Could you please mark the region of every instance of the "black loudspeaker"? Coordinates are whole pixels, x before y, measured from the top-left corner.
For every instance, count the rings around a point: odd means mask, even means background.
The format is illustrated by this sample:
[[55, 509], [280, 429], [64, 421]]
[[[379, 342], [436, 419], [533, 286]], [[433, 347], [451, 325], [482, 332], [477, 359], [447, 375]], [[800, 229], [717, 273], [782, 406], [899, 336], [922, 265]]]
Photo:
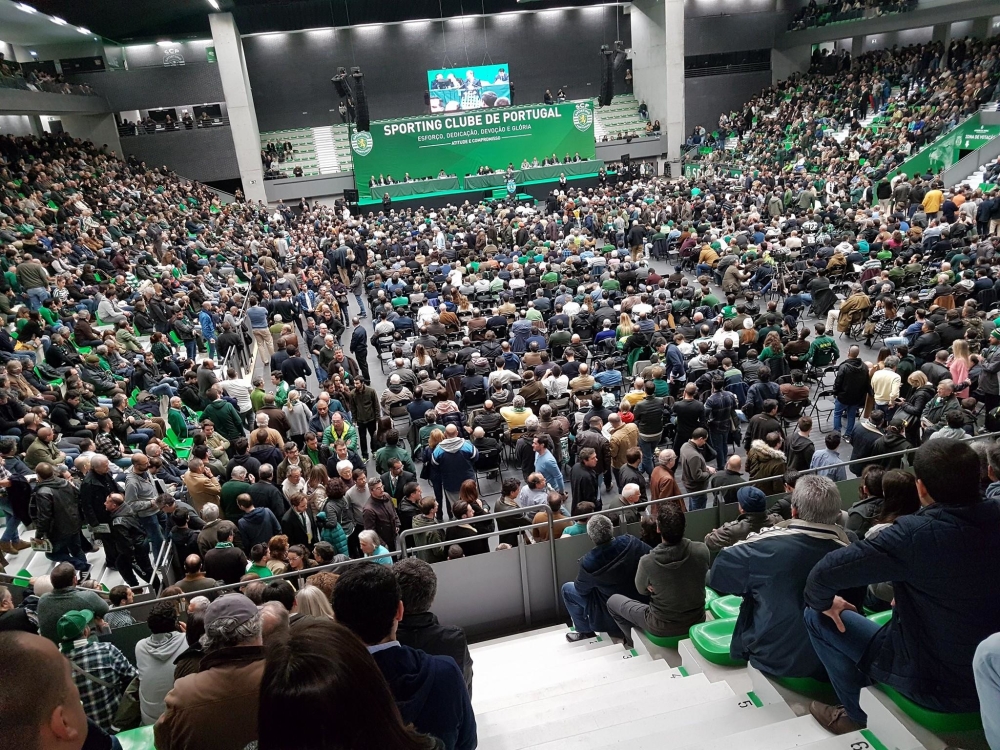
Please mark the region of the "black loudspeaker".
[[331, 80], [337, 92], [338, 97], [345, 99], [351, 96], [351, 92], [347, 82], [347, 76], [346, 69], [342, 67], [339, 68], [337, 73]]
[[359, 68], [352, 68], [352, 77], [354, 82], [356, 113], [356, 126], [358, 131], [368, 131], [370, 127], [370, 122], [369, 111], [365, 89], [364, 80], [364, 75]]
[[630, 154], [622, 154], [620, 158], [621, 164], [622, 162], [623, 167], [628, 168], [630, 165]]
[[625, 64], [627, 57], [627, 52], [623, 42], [621, 41], [615, 41], [614, 46], [614, 68], [616, 71], [621, 69]]
[[425, 91], [423, 97], [424, 95], [424, 100], [425, 106], [429, 107], [430, 103], [430, 95], [429, 91]]
[[344, 189], [344, 199], [348, 204], [352, 204], [356, 205], [359, 201], [360, 194], [357, 189]]
[[613, 53], [605, 44], [601, 49], [602, 60], [601, 83], [599, 102], [599, 106], [609, 106], [612, 102], [614, 95], [614, 66]]

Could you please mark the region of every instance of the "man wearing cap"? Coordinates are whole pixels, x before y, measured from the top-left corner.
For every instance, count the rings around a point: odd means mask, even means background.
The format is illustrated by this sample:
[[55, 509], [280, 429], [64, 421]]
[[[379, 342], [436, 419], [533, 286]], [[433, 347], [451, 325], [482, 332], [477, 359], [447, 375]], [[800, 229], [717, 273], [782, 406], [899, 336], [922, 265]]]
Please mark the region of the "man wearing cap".
[[209, 605], [204, 614], [205, 634], [203, 641], [205, 652], [198, 672], [178, 679], [164, 701], [165, 711], [154, 727], [156, 750], [218, 750], [222, 748], [242, 748], [257, 738], [257, 712], [260, 684], [264, 668], [260, 613], [251, 600], [240, 593], [222, 595]]
[[763, 528], [780, 521], [780, 517], [769, 516], [766, 512], [765, 493], [758, 488], [751, 486], [743, 486], [736, 493], [740, 514], [736, 520], [725, 523], [720, 527], [708, 533], [704, 539], [705, 543], [713, 553], [735, 544], [758, 532]]
[[81, 703], [88, 718], [106, 732], [114, 731], [113, 721], [123, 694], [137, 672], [118, 648], [110, 643], [89, 640], [95, 619], [94, 611], [84, 609], [67, 611], [57, 622], [57, 635], [60, 649], [72, 665], [74, 682], [79, 691]]

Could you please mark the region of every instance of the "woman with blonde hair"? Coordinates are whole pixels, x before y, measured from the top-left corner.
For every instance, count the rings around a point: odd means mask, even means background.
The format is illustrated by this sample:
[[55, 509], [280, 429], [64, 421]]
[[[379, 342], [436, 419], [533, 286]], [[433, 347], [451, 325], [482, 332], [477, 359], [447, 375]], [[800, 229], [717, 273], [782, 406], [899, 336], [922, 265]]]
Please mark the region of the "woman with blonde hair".
[[951, 377], [957, 388], [966, 385], [961, 390], [957, 390], [955, 395], [960, 399], [967, 398], [970, 394], [970, 387], [969, 373], [972, 368], [969, 343], [964, 339], [956, 339], [952, 345], [952, 352], [947, 361], [946, 365], [951, 373]]
[[635, 327], [629, 315], [624, 312], [620, 314], [619, 323], [616, 329], [616, 341], [622, 342], [635, 332]]
[[322, 590], [316, 586], [308, 584], [296, 593], [292, 612], [305, 617], [312, 617], [334, 619], [334, 614], [329, 600]]

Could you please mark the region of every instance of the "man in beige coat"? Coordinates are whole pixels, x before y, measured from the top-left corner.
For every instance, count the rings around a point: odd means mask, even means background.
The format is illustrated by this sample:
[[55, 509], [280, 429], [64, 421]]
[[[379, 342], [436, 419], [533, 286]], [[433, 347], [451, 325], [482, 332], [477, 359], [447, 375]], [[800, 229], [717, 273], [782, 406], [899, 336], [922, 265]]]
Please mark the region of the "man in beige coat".
[[188, 470], [181, 478], [188, 491], [191, 505], [200, 513], [206, 503], [218, 504], [221, 496], [221, 486], [219, 481], [213, 474], [211, 468], [198, 458], [191, 458], [188, 463]]

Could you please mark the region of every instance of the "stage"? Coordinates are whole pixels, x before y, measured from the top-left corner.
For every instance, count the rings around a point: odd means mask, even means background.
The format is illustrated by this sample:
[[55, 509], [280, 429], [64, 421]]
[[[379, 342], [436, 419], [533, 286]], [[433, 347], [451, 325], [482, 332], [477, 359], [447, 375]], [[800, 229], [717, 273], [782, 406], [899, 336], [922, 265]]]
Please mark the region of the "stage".
[[[439, 191], [392, 199], [391, 207], [395, 209], [425, 207], [441, 207], [469, 201], [478, 202], [482, 200], [505, 200], [507, 196], [506, 188], [488, 187], [453, 191]], [[558, 184], [558, 179], [545, 179], [519, 183], [517, 197], [520, 202], [532, 199], [543, 201]], [[576, 190], [598, 186], [599, 175], [596, 171], [591, 173], [567, 176], [567, 181]], [[361, 210], [381, 210], [383, 201], [370, 198], [360, 200], [358, 205]]]

